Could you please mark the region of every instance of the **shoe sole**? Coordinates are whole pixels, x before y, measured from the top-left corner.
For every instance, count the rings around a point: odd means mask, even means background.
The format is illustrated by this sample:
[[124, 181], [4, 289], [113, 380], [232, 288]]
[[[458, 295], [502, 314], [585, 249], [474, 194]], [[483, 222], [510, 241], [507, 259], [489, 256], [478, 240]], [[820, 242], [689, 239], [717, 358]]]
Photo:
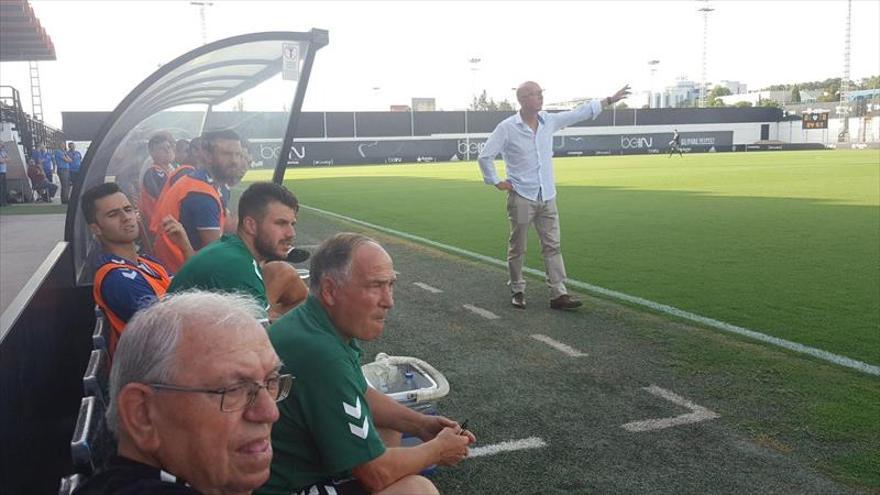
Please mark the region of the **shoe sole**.
[[573, 310], [583, 306], [583, 303], [579, 303], [577, 304], [562, 306], [555, 306], [551, 305], [550, 308], [556, 310]]

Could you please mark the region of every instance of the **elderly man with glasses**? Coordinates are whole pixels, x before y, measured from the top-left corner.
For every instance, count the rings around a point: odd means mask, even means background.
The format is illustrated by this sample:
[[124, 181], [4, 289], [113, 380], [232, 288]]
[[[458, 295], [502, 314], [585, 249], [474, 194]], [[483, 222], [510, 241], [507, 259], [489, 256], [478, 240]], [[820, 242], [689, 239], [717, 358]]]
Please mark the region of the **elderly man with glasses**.
[[118, 451], [106, 469], [91, 478], [76, 494], [203, 493], [249, 493], [267, 480], [272, 456], [270, 437], [272, 425], [280, 416], [275, 402], [285, 399], [294, 378], [280, 373], [281, 363], [257, 318], [262, 308], [246, 296], [193, 291], [172, 295], [137, 313], [129, 323], [114, 356], [110, 382], [110, 406], [107, 416], [108, 427], [118, 436]]

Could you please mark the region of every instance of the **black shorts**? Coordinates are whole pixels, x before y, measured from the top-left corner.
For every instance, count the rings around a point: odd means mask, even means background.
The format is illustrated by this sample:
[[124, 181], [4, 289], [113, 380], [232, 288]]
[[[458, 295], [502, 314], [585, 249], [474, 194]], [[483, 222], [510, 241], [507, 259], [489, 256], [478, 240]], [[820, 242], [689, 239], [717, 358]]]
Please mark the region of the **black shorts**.
[[312, 485], [291, 493], [291, 495], [370, 495], [370, 493], [355, 477], [341, 480], [328, 480]]

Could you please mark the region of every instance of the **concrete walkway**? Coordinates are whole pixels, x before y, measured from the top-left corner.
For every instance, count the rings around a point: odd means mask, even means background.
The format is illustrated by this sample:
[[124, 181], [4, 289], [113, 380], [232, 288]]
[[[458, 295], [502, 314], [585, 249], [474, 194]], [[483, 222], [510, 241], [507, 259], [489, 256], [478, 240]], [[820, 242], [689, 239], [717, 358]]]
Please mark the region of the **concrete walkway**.
[[9, 215], [0, 215], [0, 314], [4, 311], [57, 243], [63, 240], [65, 214]]

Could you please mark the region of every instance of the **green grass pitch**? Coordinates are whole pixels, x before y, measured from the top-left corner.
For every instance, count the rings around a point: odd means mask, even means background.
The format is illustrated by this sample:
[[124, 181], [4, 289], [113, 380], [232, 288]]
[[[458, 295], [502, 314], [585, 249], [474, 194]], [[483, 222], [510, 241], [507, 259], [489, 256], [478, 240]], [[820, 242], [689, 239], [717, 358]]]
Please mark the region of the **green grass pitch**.
[[[569, 277], [871, 363], [880, 365], [880, 153], [869, 151], [735, 153], [676, 156], [650, 155], [555, 159], [564, 256]], [[287, 169], [285, 183], [305, 204], [410, 233], [500, 259], [506, 258], [507, 225], [504, 194], [483, 183], [476, 162]], [[535, 236], [532, 231], [526, 265], [539, 269], [543, 267]], [[527, 294], [533, 300], [547, 297], [543, 282], [531, 281]], [[254, 171], [247, 180], [270, 180], [270, 171]], [[499, 286], [498, 297], [506, 297], [506, 287]]]

